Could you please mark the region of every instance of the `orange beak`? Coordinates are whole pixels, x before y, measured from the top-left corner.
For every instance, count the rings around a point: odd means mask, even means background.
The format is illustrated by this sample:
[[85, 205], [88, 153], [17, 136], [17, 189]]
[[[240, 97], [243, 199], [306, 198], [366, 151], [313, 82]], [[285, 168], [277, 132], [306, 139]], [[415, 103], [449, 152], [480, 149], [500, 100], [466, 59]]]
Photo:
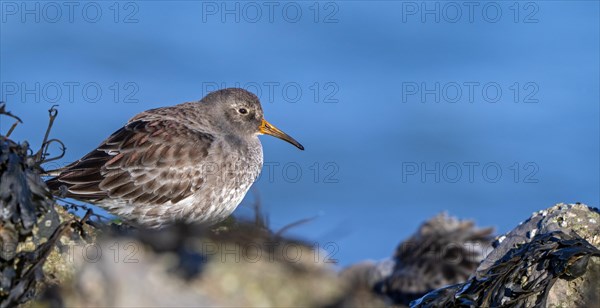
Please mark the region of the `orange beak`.
[[263, 118], [261, 125], [259, 126], [259, 130], [261, 134], [265, 134], [273, 136], [288, 142], [295, 146], [301, 150], [304, 150], [304, 147], [298, 142], [293, 138], [277, 128], [269, 123], [265, 120]]

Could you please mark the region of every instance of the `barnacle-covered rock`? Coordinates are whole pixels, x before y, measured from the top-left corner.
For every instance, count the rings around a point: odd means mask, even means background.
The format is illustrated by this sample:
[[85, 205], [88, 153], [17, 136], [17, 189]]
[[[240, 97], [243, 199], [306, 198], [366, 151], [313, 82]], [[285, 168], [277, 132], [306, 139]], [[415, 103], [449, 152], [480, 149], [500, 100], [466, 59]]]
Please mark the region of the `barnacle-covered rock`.
[[559, 204], [546, 210], [540, 211], [511, 231], [497, 240], [496, 247], [481, 264], [474, 275], [466, 282], [433, 291], [413, 303], [412, 307], [446, 307], [463, 306], [467, 307], [482, 306], [489, 307], [510, 305], [516, 307], [587, 307], [598, 302], [599, 287], [598, 282], [600, 267], [600, 228], [598, 224], [600, 217], [598, 210], [581, 204]]
[[[75, 228], [70, 223], [75, 221], [76, 217], [59, 207], [55, 207], [54, 201], [40, 175], [39, 161], [33, 156], [26, 142], [19, 144], [0, 134], [0, 307], [7, 307], [25, 303], [36, 296], [46, 286], [58, 283], [74, 271], [72, 265], [65, 262], [61, 256], [65, 251], [60, 249], [61, 241], [80, 241], [80, 230], [90, 228], [80, 225]], [[0, 103], [0, 116], [10, 116], [17, 119], [5, 110], [5, 105]]]

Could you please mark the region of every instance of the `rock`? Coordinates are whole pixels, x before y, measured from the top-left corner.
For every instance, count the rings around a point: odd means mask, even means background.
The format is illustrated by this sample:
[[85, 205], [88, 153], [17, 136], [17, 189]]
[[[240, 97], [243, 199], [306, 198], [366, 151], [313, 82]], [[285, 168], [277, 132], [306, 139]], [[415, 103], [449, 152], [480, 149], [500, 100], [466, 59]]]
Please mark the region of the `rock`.
[[226, 228], [207, 229], [201, 226], [179, 225], [158, 231], [146, 230], [135, 230], [120, 234], [105, 235], [86, 256], [85, 247], [77, 247], [75, 263], [79, 270], [69, 283], [63, 284], [58, 301], [62, 301], [67, 306], [268, 306], [324, 306], [336, 300], [343, 295], [344, 288], [333, 268], [318, 258], [318, 254], [307, 243], [281, 237], [264, 228], [245, 222], [238, 222]]
[[[60, 246], [61, 241], [80, 241], [80, 231], [88, 228], [80, 225], [72, 226], [70, 222], [76, 222], [75, 216], [70, 214], [61, 207], [56, 207], [54, 201], [40, 175], [40, 170], [35, 160], [30, 155], [27, 143], [18, 144], [0, 134], [0, 295], [0, 307], [7, 307], [25, 303], [40, 293], [46, 286], [59, 283], [75, 269], [62, 261]], [[4, 107], [0, 105], [0, 116]]]
[[491, 249], [492, 238], [492, 228], [476, 229], [472, 221], [461, 220], [441, 214], [422, 224], [418, 231], [398, 246], [394, 255], [391, 259], [378, 262], [367, 262], [352, 266], [344, 270], [341, 275], [344, 280], [349, 281], [354, 290], [370, 290], [379, 295], [381, 299], [389, 304], [406, 305], [430, 291], [449, 284], [453, 284], [466, 281], [481, 261]]
[[600, 217], [598, 210], [581, 204], [559, 204], [546, 210], [540, 211], [505, 235], [500, 237], [495, 248], [480, 265], [472, 277], [466, 282], [433, 291], [411, 304], [412, 307], [469, 306], [492, 306], [508, 305], [522, 307], [563, 307], [567, 306], [588, 307], [593, 304], [597, 304], [600, 291], [598, 284], [600, 258], [600, 228], [598, 224]]

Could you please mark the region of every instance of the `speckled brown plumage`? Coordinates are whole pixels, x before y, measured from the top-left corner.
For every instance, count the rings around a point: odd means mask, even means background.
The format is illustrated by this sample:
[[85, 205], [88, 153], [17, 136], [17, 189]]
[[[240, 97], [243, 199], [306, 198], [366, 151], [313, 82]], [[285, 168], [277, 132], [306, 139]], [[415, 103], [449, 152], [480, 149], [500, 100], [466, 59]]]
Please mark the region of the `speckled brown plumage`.
[[147, 226], [156, 227], [176, 221], [215, 223], [225, 218], [235, 209], [259, 174], [263, 163], [262, 148], [257, 136], [262, 133], [270, 134], [283, 139], [303, 149], [295, 140], [264, 121], [260, 102], [254, 94], [241, 89], [225, 89], [211, 93], [200, 101], [145, 111], [139, 114], [105, 140], [94, 150], [79, 160], [63, 168], [58, 176], [47, 181], [50, 189], [64, 196], [97, 204], [126, 219]]

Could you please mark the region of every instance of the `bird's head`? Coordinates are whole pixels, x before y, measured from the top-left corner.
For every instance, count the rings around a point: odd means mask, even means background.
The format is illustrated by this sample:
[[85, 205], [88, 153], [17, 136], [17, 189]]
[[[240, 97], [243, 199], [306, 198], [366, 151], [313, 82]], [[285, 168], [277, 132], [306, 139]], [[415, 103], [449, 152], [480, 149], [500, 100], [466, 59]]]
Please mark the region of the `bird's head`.
[[211, 106], [212, 111], [217, 117], [221, 118], [222, 128], [227, 131], [246, 136], [265, 134], [273, 136], [288, 142], [300, 149], [304, 151], [304, 147], [296, 140], [265, 120], [260, 102], [257, 96], [246, 90], [239, 88], [228, 88], [212, 92], [205, 97], [202, 101]]

